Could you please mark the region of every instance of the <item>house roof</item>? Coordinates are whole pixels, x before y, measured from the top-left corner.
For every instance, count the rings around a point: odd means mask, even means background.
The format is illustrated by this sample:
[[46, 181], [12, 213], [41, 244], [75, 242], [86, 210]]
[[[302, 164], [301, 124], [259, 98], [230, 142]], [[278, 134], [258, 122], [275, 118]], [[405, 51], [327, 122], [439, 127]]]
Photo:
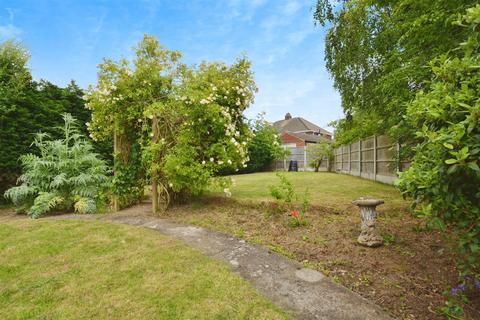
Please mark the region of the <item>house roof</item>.
[[304, 131], [312, 131], [319, 132], [323, 134], [332, 135], [332, 133], [316, 125], [301, 117], [297, 117], [291, 118], [286, 117], [287, 119], [277, 121], [273, 123], [274, 127], [281, 132], [288, 131], [292, 133], [296, 133]]
[[316, 143], [323, 140], [327, 141], [325, 138], [319, 135], [308, 134], [302, 133], [296, 132], [298, 133], [293, 132], [285, 131], [282, 133], [287, 134], [296, 137], [306, 142], [311, 142]]

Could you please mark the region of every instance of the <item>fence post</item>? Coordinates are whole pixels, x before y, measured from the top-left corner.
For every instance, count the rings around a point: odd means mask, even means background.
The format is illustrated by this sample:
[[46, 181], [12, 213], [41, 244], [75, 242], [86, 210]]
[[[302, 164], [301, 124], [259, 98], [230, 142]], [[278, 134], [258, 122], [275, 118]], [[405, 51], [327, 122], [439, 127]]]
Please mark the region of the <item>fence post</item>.
[[359, 169], [359, 175], [361, 178], [362, 174], [362, 140], [359, 140]]
[[307, 144], [305, 144], [304, 149], [304, 172], [308, 171], [307, 170]]
[[351, 144], [349, 144], [349, 174], [351, 174]]
[[[121, 160], [119, 160], [120, 154], [120, 141], [117, 126], [118, 128], [118, 122], [119, 121], [115, 120], [114, 125], [113, 139], [114, 167], [115, 168], [116, 161], [117, 162]], [[119, 199], [118, 200], [118, 195], [114, 195], [113, 200], [113, 210], [114, 212], [118, 212], [120, 208]], [[114, 170], [114, 176], [118, 174], [117, 173], [115, 169]]]
[[377, 139], [375, 134], [373, 137], [373, 165], [374, 181], [378, 180], [377, 179]]

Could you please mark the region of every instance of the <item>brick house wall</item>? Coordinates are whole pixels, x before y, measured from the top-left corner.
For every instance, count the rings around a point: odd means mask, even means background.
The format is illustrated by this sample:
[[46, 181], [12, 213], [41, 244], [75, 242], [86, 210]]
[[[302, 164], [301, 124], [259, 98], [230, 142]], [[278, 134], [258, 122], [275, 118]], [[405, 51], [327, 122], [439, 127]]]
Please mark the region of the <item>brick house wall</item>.
[[286, 144], [295, 143], [296, 145], [296, 147], [301, 147], [305, 146], [305, 141], [297, 137], [292, 135], [287, 132], [285, 132], [281, 134], [280, 139], [282, 143], [282, 144]]

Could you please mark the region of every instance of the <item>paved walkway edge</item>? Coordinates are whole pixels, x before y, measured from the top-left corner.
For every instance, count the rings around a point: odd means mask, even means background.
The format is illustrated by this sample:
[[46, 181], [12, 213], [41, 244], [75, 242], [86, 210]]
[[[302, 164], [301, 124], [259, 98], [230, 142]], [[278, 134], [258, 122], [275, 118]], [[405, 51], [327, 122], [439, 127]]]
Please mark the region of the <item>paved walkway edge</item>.
[[150, 204], [141, 204], [133, 210], [125, 210], [117, 214], [97, 215], [70, 215], [53, 217], [58, 219], [100, 220], [148, 228], [181, 240], [207, 255], [223, 261], [229, 264], [233, 271], [249, 282], [256, 290], [297, 319], [354, 320], [383, 320], [392, 319], [379, 307], [357, 294], [342, 286], [335, 283], [318, 271], [302, 267], [299, 263], [276, 253], [270, 251], [262, 246], [249, 244], [244, 240], [200, 227], [175, 223], [168, 220], [146, 215], [150, 212]]

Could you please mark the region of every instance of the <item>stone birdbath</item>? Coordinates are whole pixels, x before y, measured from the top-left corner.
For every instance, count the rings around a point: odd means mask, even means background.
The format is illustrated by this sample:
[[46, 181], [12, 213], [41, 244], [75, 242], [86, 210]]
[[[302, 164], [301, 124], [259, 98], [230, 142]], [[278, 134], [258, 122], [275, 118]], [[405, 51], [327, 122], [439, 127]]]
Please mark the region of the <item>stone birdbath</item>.
[[377, 234], [375, 225], [377, 216], [376, 207], [384, 203], [384, 200], [380, 199], [367, 198], [362, 197], [351, 202], [358, 206], [360, 210], [361, 222], [361, 232], [357, 240], [361, 245], [369, 247], [377, 247], [382, 245], [383, 241], [382, 237]]

